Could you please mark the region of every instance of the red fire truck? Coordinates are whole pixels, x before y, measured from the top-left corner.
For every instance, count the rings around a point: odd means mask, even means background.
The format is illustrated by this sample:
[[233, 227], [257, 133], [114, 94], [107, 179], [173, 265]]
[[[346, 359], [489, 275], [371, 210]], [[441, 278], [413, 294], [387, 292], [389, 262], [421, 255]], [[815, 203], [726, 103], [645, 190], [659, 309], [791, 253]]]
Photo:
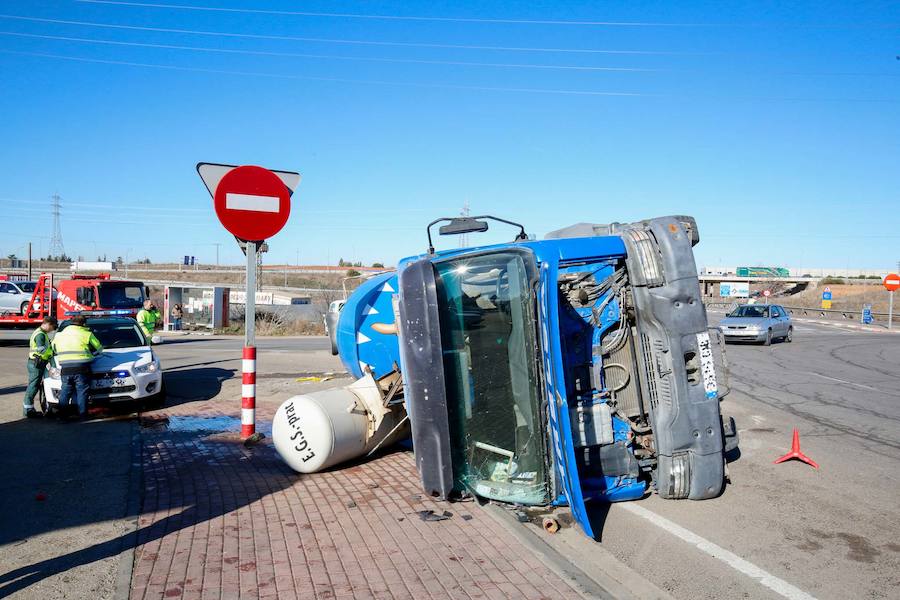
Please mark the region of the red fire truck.
[[118, 313], [136, 315], [149, 295], [149, 291], [142, 282], [134, 281], [112, 280], [109, 274], [89, 275], [74, 275], [59, 282], [54, 286], [53, 274], [40, 274], [29, 304], [29, 309], [25, 315], [0, 314], [0, 328], [25, 328], [35, 326], [40, 323], [45, 316], [53, 316], [60, 320], [64, 320], [68, 312], [80, 311], [107, 310], [128, 311]]

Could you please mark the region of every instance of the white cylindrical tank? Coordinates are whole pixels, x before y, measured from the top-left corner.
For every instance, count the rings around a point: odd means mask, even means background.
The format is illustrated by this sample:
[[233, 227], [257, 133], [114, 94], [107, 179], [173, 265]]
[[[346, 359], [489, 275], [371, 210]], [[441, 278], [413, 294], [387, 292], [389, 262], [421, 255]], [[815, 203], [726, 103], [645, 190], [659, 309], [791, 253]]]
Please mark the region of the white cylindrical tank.
[[293, 397], [283, 403], [276, 413], [272, 425], [272, 438], [277, 451], [292, 469], [302, 473], [312, 473], [363, 455], [378, 446], [390, 444], [408, 435], [408, 425], [404, 422], [406, 414], [401, 406], [396, 407], [376, 419], [357, 394], [348, 387], [321, 391]]

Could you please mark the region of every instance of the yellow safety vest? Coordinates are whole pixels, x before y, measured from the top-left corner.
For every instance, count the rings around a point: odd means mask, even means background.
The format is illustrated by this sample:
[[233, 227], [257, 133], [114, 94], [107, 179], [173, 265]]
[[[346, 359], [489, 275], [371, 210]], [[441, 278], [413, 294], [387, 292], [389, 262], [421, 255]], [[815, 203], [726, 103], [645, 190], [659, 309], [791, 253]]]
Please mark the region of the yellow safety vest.
[[29, 358], [40, 358], [46, 361], [49, 360], [53, 353], [50, 340], [49, 335], [39, 327], [32, 334], [29, 341], [30, 351]]
[[89, 362], [93, 360], [94, 352], [103, 352], [103, 346], [93, 333], [85, 327], [70, 325], [58, 333], [52, 341], [53, 350], [59, 363], [76, 362]]
[[141, 309], [136, 316], [136, 321], [148, 338], [151, 337], [156, 327], [158, 311], [149, 311], [145, 309]]

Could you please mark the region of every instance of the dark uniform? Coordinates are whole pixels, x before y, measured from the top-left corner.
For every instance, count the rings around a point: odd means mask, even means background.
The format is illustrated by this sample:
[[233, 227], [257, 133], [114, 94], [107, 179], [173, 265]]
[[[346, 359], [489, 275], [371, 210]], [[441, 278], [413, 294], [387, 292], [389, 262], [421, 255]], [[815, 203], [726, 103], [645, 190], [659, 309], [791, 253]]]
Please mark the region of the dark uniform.
[[33, 403], [42, 382], [43, 371], [53, 352], [49, 332], [44, 331], [44, 324], [49, 324], [52, 328], [56, 330], [56, 319], [46, 319], [43, 324], [32, 333], [29, 343], [29, 352], [27, 364], [28, 383], [23, 403], [23, 414], [27, 417], [33, 417], [37, 415]]

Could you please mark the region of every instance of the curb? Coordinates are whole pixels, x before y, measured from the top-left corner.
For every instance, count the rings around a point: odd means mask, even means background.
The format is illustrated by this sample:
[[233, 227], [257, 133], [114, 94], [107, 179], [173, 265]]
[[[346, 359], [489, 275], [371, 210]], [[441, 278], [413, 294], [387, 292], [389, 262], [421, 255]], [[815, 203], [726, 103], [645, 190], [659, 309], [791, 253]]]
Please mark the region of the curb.
[[552, 541], [548, 541], [548, 536], [540, 526], [519, 523], [509, 511], [495, 504], [489, 503], [480, 507], [505, 529], [539, 558], [544, 565], [564, 580], [578, 596], [585, 599], [622, 600], [637, 598], [659, 600], [672, 600], [670, 596], [642, 577], [602, 548], [600, 543], [585, 537], [580, 532], [570, 531], [574, 536], [581, 536], [577, 545], [585, 548], [577, 548], [564, 542], [562, 532], [551, 535]]
[[128, 599], [130, 595], [137, 539], [138, 522], [140, 514], [142, 479], [143, 481], [142, 441], [139, 418], [131, 420], [131, 468], [129, 472], [129, 478], [124, 519], [127, 525], [127, 530], [121, 537], [121, 550], [118, 556], [119, 562], [115, 585], [115, 598]]

